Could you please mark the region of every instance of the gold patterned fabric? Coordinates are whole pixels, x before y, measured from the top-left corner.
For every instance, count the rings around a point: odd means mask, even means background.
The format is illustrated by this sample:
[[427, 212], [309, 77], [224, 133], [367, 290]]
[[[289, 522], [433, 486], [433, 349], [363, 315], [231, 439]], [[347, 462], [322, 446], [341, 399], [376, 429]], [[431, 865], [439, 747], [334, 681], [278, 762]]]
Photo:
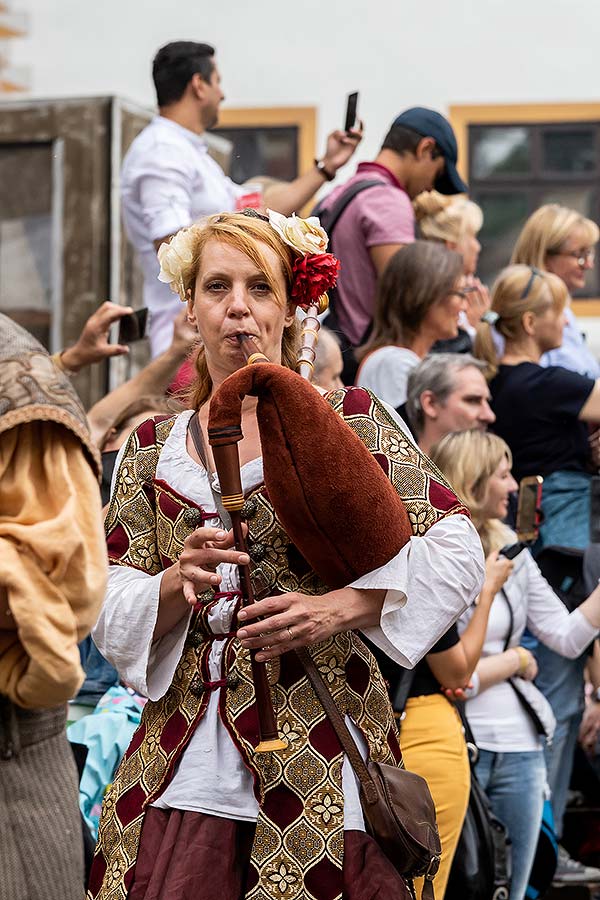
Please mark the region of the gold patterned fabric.
[[[232, 634], [225, 638], [221, 677], [220, 713], [223, 722], [254, 778], [255, 793], [260, 806], [250, 865], [247, 900], [334, 900], [342, 894], [343, 836], [342, 748], [294, 653], [267, 665], [280, 731], [289, 744], [281, 753], [257, 754], [258, 725], [249, 654]], [[166, 788], [180, 755], [208, 706], [208, 658], [213, 638], [206, 617], [214, 600], [209, 593], [206, 603], [199, 602], [192, 617], [187, 642], [171, 686], [162, 700], [147, 703], [141, 722], [105, 800], [88, 897], [106, 900], [124, 900], [132, 883], [145, 807]], [[186, 536], [208, 513], [154, 478], [158, 456], [174, 420], [144, 423], [130, 438], [117, 477], [117, 487], [107, 515], [108, 554], [113, 563], [132, 566], [154, 575], [177, 558]], [[435, 521], [454, 512], [464, 511], [436, 469], [405, 437], [382, 405], [366, 391], [349, 389], [331, 394], [329, 400], [375, 455], [407, 505], [415, 534], [423, 534]], [[374, 658], [357, 635], [347, 631], [309, 648], [339, 707], [360, 728], [372, 759], [402, 765], [395, 724], [385, 685]], [[290, 542], [263, 487], [250, 493], [245, 507], [255, 587], [260, 596], [293, 590], [313, 595], [328, 591]], [[433, 495], [439, 506], [430, 506]]]

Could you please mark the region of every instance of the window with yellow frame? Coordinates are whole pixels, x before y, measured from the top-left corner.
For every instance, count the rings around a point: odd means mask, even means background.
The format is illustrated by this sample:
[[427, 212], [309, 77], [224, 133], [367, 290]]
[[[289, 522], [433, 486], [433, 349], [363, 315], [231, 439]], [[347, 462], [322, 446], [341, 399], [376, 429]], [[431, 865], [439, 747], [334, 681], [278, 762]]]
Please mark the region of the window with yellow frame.
[[315, 154], [316, 112], [315, 107], [272, 107], [268, 108], [221, 109], [218, 127], [212, 132], [227, 139], [232, 145], [228, 169], [233, 180], [242, 184], [258, 176], [289, 182], [312, 167]]
[[[469, 184], [470, 195], [484, 210], [484, 224], [481, 234], [482, 250], [479, 267], [480, 276], [489, 283], [509, 260], [517, 236], [527, 217], [542, 204], [554, 202], [576, 209], [589, 218], [600, 222], [600, 104], [576, 103], [572, 104], [457, 106], [450, 107], [450, 118], [457, 137], [460, 169]], [[585, 315], [600, 315], [600, 277], [596, 269], [588, 273], [585, 288], [576, 296], [575, 310]]]

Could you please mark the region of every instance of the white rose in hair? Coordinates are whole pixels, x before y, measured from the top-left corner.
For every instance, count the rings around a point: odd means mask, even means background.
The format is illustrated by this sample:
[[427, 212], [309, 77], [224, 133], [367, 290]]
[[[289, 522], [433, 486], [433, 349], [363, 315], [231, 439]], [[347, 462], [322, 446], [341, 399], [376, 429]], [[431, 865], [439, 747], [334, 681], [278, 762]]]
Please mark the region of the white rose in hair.
[[179, 294], [181, 298], [185, 300], [185, 291], [183, 281], [183, 271], [192, 263], [193, 255], [194, 235], [192, 229], [184, 228], [172, 237], [170, 241], [161, 244], [157, 253], [160, 266], [160, 271], [158, 278], [161, 282], [169, 284], [172, 291]]
[[311, 217], [307, 219], [302, 219], [294, 214], [289, 218], [272, 210], [268, 209], [269, 222], [285, 242], [301, 254], [321, 254], [326, 252], [328, 244], [328, 237], [317, 217]]

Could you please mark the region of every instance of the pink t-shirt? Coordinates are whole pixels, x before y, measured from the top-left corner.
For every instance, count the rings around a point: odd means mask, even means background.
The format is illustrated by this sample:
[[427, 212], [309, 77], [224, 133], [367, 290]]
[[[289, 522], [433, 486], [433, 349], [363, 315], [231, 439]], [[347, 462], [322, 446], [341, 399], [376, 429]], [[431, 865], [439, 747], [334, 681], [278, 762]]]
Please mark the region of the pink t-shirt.
[[341, 260], [341, 268], [337, 286], [337, 300], [336, 311], [341, 329], [356, 346], [361, 342], [373, 316], [377, 279], [377, 275], [369, 254], [369, 248], [378, 245], [412, 243], [415, 239], [415, 219], [411, 200], [402, 186], [390, 171], [378, 163], [359, 163], [356, 174], [346, 183], [335, 188], [324, 202], [323, 208], [329, 208], [349, 186], [359, 181], [380, 179], [383, 184], [363, 190], [349, 203], [336, 224], [330, 249]]

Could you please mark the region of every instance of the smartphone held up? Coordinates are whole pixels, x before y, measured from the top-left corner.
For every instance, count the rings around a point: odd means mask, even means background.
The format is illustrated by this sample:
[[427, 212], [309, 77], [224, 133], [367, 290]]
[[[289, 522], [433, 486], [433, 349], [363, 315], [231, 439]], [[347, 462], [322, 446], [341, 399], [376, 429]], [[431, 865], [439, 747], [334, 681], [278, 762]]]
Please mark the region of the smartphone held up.
[[345, 117], [344, 129], [348, 134], [354, 129], [357, 118], [357, 111], [359, 92], [354, 92], [349, 94], [348, 93]]
[[124, 316], [119, 320], [118, 344], [130, 344], [145, 338], [148, 319], [148, 308], [145, 307]]

